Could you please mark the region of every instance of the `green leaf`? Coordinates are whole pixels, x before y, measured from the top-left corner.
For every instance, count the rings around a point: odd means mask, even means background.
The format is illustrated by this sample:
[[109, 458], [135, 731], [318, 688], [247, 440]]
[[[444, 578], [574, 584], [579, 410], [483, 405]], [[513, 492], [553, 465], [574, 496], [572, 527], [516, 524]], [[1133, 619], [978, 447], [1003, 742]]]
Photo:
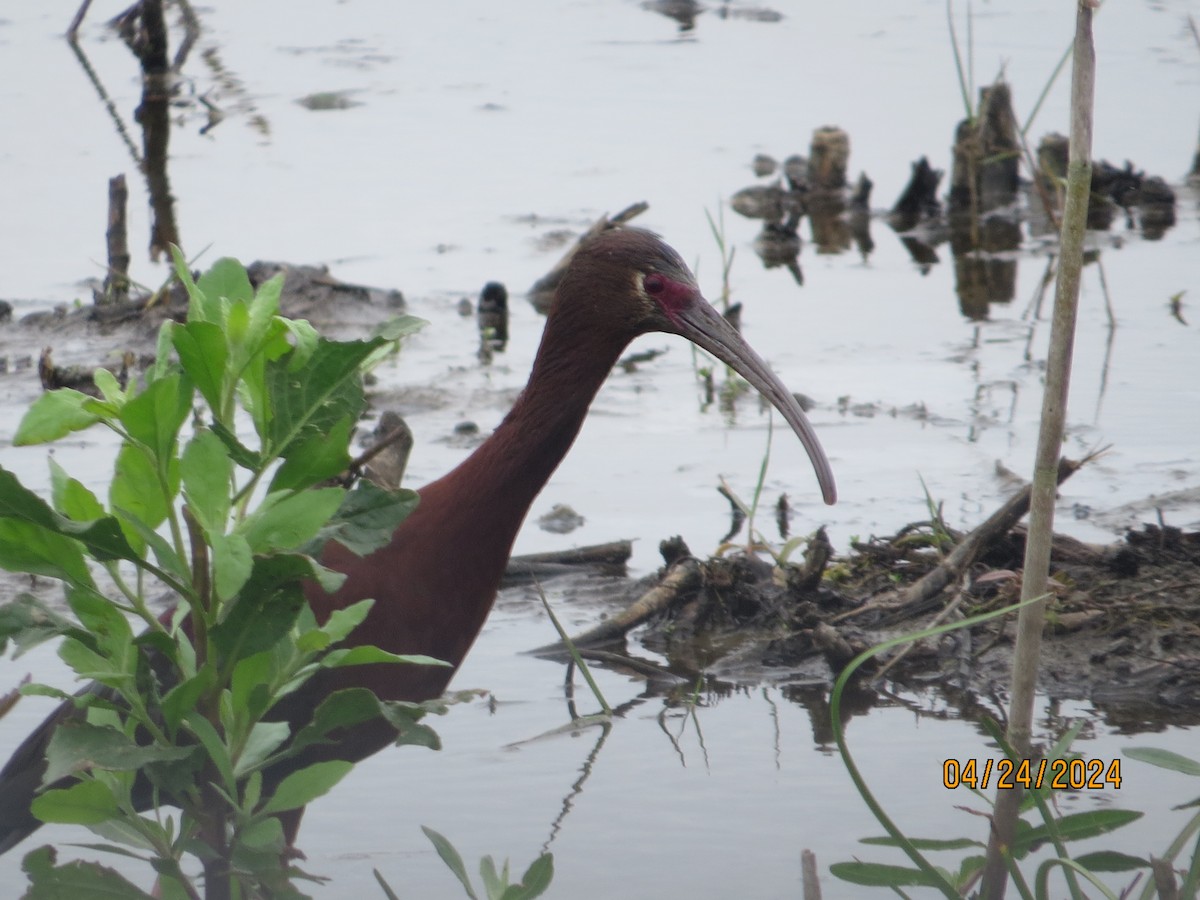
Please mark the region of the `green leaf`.
[[86, 586], [93, 585], [90, 573], [86, 565], [80, 545], [76, 542], [39, 526], [3, 517], [0, 521], [0, 567], [16, 572], [47, 576]]
[[445, 864], [458, 879], [471, 900], [478, 900], [467, 875], [461, 856], [447, 838], [427, 826], [421, 826], [424, 833], [434, 846], [438, 854]]
[[288, 722], [261, 721], [253, 726], [241, 752], [235, 763], [234, 774], [241, 778], [257, 768], [266, 759], [287, 741], [291, 732]]
[[[160, 663], [168, 664], [187, 671], [187, 678], [196, 675], [194, 664], [194, 649], [187, 635], [178, 631], [172, 636], [165, 631], [154, 628], [141, 631], [133, 640], [133, 645], [152, 654], [160, 654], [164, 659], [154, 661], [155, 670], [162, 671]], [[180, 615], [180, 609], [172, 610], [173, 615]], [[139, 660], [139, 665], [145, 664], [149, 659]]]
[[123, 659], [133, 640], [133, 634], [128, 621], [109, 599], [90, 588], [74, 587], [67, 591], [68, 603], [82, 625], [95, 641], [97, 649], [114, 659]]
[[1075, 857], [1075, 862], [1087, 870], [1094, 872], [1119, 872], [1132, 871], [1143, 868], [1150, 868], [1151, 864], [1149, 860], [1116, 851], [1099, 851]]
[[432, 728], [419, 721], [427, 712], [427, 704], [419, 704], [402, 701], [384, 701], [379, 704], [383, 715], [397, 732], [393, 746], [418, 746], [433, 750], [441, 750], [440, 737]]
[[1064, 842], [1095, 837], [1111, 832], [1142, 817], [1143, 812], [1114, 809], [1102, 809], [1062, 816], [1053, 823], [1053, 830], [1046, 824], [1033, 827], [1019, 833], [1013, 845], [1013, 855], [1023, 854], [1037, 844], [1051, 839], [1055, 836]]
[[44, 822], [53, 823], [89, 825], [105, 821], [119, 815], [119, 809], [115, 797], [107, 784], [94, 780], [76, 782], [68, 788], [47, 790], [35, 797], [30, 806], [32, 814]]
[[[212, 304], [221, 299], [249, 304], [254, 295], [252, 287], [244, 267], [238, 260], [226, 257], [217, 260], [201, 277], [197, 285], [199, 291], [203, 293], [210, 305], [208, 309], [213, 309]], [[205, 317], [212, 321], [219, 321], [212, 315]]]
[[400, 340], [418, 332], [430, 323], [426, 320], [408, 313], [392, 318], [373, 329], [372, 336], [382, 338], [389, 342]]
[[[80, 571], [73, 559], [64, 559], [61, 566], [54, 566], [54, 552], [62, 551], [69, 557], [79, 552], [55, 539], [56, 535], [85, 542], [98, 559], [138, 559], [121, 534], [115, 519], [107, 516], [91, 522], [75, 522], [55, 512], [43, 499], [26, 487], [8, 469], [0, 468], [0, 521], [14, 523], [9, 536], [18, 541], [21, 535], [30, 535], [37, 545], [24, 548], [0, 546], [0, 560], [7, 554], [16, 566], [25, 557], [50, 563], [55, 570]], [[64, 578], [58, 571], [51, 572], [28, 569], [15, 569]], [[36, 526], [35, 531], [18, 526]], [[85, 576], [83, 581], [90, 584], [91, 576]]]
[[226, 745], [211, 723], [197, 710], [193, 709], [184, 719], [189, 729], [197, 737], [215, 766], [222, 779], [222, 787], [231, 797], [236, 791], [236, 780], [233, 774], [232, 762]]
[[10, 602], [0, 606], [0, 653], [6, 652], [8, 640], [12, 640], [16, 648], [14, 657], [47, 640], [75, 632], [76, 628], [73, 622], [63, 616], [35, 596], [27, 593], [20, 593]]
[[219, 324], [212, 321], [193, 320], [184, 325], [176, 325], [172, 332], [172, 342], [179, 357], [183, 369], [217, 416], [223, 416], [226, 412], [223, 407], [227, 386], [225, 381], [228, 353], [226, 337]]
[[[170, 497], [166, 494], [158, 476], [158, 471], [142, 450], [127, 441], [118, 453], [109, 493], [109, 502], [114, 510], [123, 512], [122, 525], [128, 525], [128, 517], [135, 517], [151, 529], [155, 528], [165, 520], [171, 509], [171, 504], [178, 489], [178, 468], [173, 466], [176, 477], [166, 487]], [[127, 528], [126, 535], [132, 539], [137, 536], [137, 531]]]
[[228, 601], [238, 593], [250, 577], [253, 566], [253, 556], [247, 541], [241, 534], [234, 533], [228, 535], [216, 534], [211, 537], [212, 563], [215, 572], [214, 585], [218, 598], [223, 601]]
[[285, 842], [281, 820], [275, 817], [267, 817], [251, 824], [242, 830], [239, 835], [241, 843], [252, 848], [273, 850], [277, 853], [282, 853], [285, 848]]
[[227, 331], [231, 349], [231, 376], [248, 381], [252, 396], [246, 406], [254, 413], [254, 405], [264, 399], [261, 392], [263, 367], [267, 358], [276, 358], [291, 349], [285, 338], [286, 327], [276, 317], [279, 307], [279, 299], [284, 282], [283, 274], [279, 273], [263, 284], [249, 303], [237, 302], [230, 307]]
[[27, 853], [21, 865], [29, 880], [29, 888], [23, 896], [29, 900], [77, 900], [83, 898], [110, 900], [151, 900], [151, 895], [145, 893], [114, 870], [91, 862], [71, 861], [59, 866], [55, 865], [56, 856], [53, 848], [47, 845]]
[[354, 603], [347, 607], [332, 611], [327, 621], [319, 630], [328, 637], [330, 643], [337, 643], [343, 640], [365, 620], [375, 601], [366, 599]]
[[286, 459], [276, 472], [270, 484], [270, 492], [285, 490], [301, 490], [338, 475], [349, 467], [351, 460], [348, 450], [349, 436], [355, 420], [348, 416], [334, 424], [328, 432], [320, 432], [311, 429], [302, 434], [289, 448]]
[[93, 398], [76, 390], [65, 388], [44, 393], [37, 398], [24, 415], [13, 439], [14, 446], [26, 446], [55, 441], [70, 433], [85, 429], [101, 420], [100, 416], [90, 408]]
[[553, 853], [543, 853], [531, 864], [523, 875], [521, 881], [521, 885], [524, 889], [519, 896], [528, 900], [541, 896], [549, 887], [553, 878]]
[[205, 297], [194, 281], [186, 260], [177, 245], [171, 244], [170, 249], [175, 275], [188, 294], [189, 298], [188, 321], [197, 318], [203, 321], [205, 309]]
[[[141, 541], [143, 545], [148, 545], [153, 552], [158, 565], [164, 572], [175, 578], [182, 584], [190, 584], [191, 574], [187, 560], [179, 556], [166, 540], [131, 511], [118, 507], [114, 511], [120, 515], [121, 527], [129, 533], [132, 539]], [[134, 562], [143, 562], [139, 555]]]
[[[58, 514], [37, 495], [22, 485], [13, 473], [0, 467], [0, 517], [42, 529], [50, 535], [58, 535], [85, 543], [97, 558], [103, 561], [113, 559], [138, 559], [121, 533], [116, 520], [107, 516], [90, 521], [75, 521]], [[93, 508], [96, 499], [88, 491], [86, 497], [78, 496], [74, 498], [83, 510]], [[46, 547], [30, 548], [36, 557], [47, 547], [60, 546], [49, 537], [38, 538]], [[19, 549], [9, 547], [19, 559]], [[15, 534], [25, 533], [19, 530]]]
[[415, 491], [404, 489], [388, 491], [366, 480], [360, 480], [353, 490], [347, 492], [341, 506], [314, 542], [322, 546], [329, 540], [334, 539], [359, 556], [365, 556], [387, 545], [398, 527], [418, 506], [419, 496]]
[[[965, 838], [953, 839], [931, 839], [909, 838], [908, 841], [914, 849], [935, 851], [944, 850], [955, 850], [987, 846], [981, 842]], [[870, 845], [900, 847], [901, 843], [890, 835], [861, 839], [860, 843]]]
[[78, 522], [86, 522], [102, 518], [106, 515], [106, 511], [93, 492], [77, 480], [69, 476], [53, 457], [48, 458], [51, 475], [52, 503], [57, 511], [68, 518]]
[[231, 459], [239, 466], [250, 471], [258, 471], [263, 465], [261, 455], [243, 445], [231, 431], [219, 422], [213, 422], [210, 427], [225, 446]]
[[380, 339], [369, 341], [336, 342], [319, 339], [310, 358], [300, 366], [300, 347], [280, 360], [267, 364], [266, 390], [270, 400], [272, 416], [265, 442], [271, 454], [285, 457], [290, 454], [293, 443], [304, 439], [306, 431], [326, 432], [347, 415], [356, 421], [364, 406], [360, 366], [373, 350], [385, 342]]
[[239, 525], [238, 531], [244, 535], [252, 551], [256, 553], [263, 553], [275, 550], [291, 550], [311, 539], [330, 518], [340, 505], [345, 492], [340, 488], [322, 488], [291, 494], [269, 494], [260, 506]]
[[178, 729], [190, 712], [194, 710], [200, 697], [211, 689], [216, 679], [216, 670], [209, 664], [203, 667], [192, 677], [187, 679], [170, 689], [164, 697], [162, 703], [162, 713], [169, 730], [173, 733]]
[[376, 880], [380, 887], [383, 891], [387, 900], [399, 900], [398, 896], [391, 887], [389, 883], [385, 879], [378, 869], [373, 869], [373, 873]]
[[249, 721], [260, 719], [267, 710], [270, 701], [269, 685], [279, 682], [282, 671], [276, 656], [275, 648], [242, 658], [235, 667], [231, 679], [231, 695], [234, 708]]
[[300, 554], [310, 561], [312, 571], [310, 577], [315, 582], [327, 593], [332, 594], [337, 592], [348, 578], [345, 574], [331, 568], [324, 566], [307, 554]]
[[[263, 783], [263, 775], [260, 770], [252, 773], [245, 781], [242, 798], [243, 808], [249, 810], [255, 809], [259, 804], [261, 799]], [[241, 837], [243, 843], [247, 842], [244, 831]], [[270, 818], [262, 821], [272, 821], [279, 822], [279, 820]], [[279, 834], [282, 841], [282, 829]], [[279, 850], [282, 852], [282, 842]]]
[[340, 760], [332, 760], [313, 764], [290, 774], [283, 779], [260, 812], [267, 814], [275, 814], [304, 806], [331, 790], [353, 767], [352, 763]]
[[180, 469], [184, 492], [193, 515], [211, 538], [224, 533], [230, 507], [230, 490], [234, 464], [223, 442], [210, 429], [200, 429], [188, 443], [181, 456]]
[[380, 702], [373, 692], [365, 688], [351, 688], [337, 691], [318, 704], [310, 721], [298, 731], [289, 749], [289, 755], [295, 755], [309, 745], [321, 742], [333, 730], [348, 728], [382, 716]]
[[0, 467], [0, 517], [19, 520], [57, 531], [59, 527], [59, 519], [49, 505], [36, 494], [21, 484], [14, 473]]
[[193, 751], [191, 747], [172, 747], [152, 745], [141, 745], [115, 728], [78, 721], [65, 721], [55, 729], [46, 750], [47, 767], [43, 777], [43, 785], [51, 785], [65, 777], [95, 770], [136, 772], [150, 763], [176, 761], [190, 756]]
[[245, 342], [249, 347], [257, 349], [270, 337], [274, 318], [279, 310], [279, 302], [285, 279], [283, 273], [279, 273], [260, 285], [250, 305], [250, 318], [246, 334]]
[[191, 411], [194, 393], [191, 380], [178, 373], [173, 373], [153, 382], [146, 389], [129, 400], [120, 411], [120, 420], [132, 438], [153, 452], [160, 466], [174, 457], [180, 429]]
[[132, 545], [124, 533], [121, 522], [114, 516], [106, 516], [88, 523], [61, 523], [61, 532], [83, 544], [96, 561], [128, 560], [140, 563], [142, 559], [141, 555]]
[[[227, 340], [231, 348], [242, 348], [246, 340], [249, 323], [249, 309], [247, 303], [243, 301], [237, 301], [228, 305], [226, 312], [226, 319], [224, 325], [224, 329]], [[232, 356], [236, 357], [236, 352]]]
[[58, 652], [59, 658], [81, 677], [100, 680], [107, 684], [120, 679], [113, 679], [115, 670], [112, 662], [89, 646], [93, 639], [85, 632], [80, 632], [78, 636], [66, 637], [59, 646]]
[[936, 882], [923, 871], [910, 867], [855, 861], [834, 863], [830, 867], [830, 872], [836, 877], [853, 884], [876, 887], [902, 887], [937, 886]]
[[[295, 351], [288, 337], [287, 320], [271, 318], [268, 323], [262, 336], [246, 347], [239, 348], [237, 374], [240, 379], [238, 394], [244, 407], [251, 416], [256, 433], [264, 442], [269, 432], [269, 426], [273, 413], [266, 384], [267, 364]], [[256, 328], [255, 319], [256, 311], [252, 311], [250, 330]]]
[[497, 900], [502, 896], [508, 880], [506, 864], [503, 878], [496, 870], [494, 861], [490, 855], [485, 855], [480, 862], [480, 873], [486, 895]]
[[952, 883], [963, 894], [963, 888], [971, 884], [978, 873], [982, 871], [986, 864], [986, 857], [983, 855], [967, 856], [961, 860], [957, 877]]
[[325, 698], [317, 707], [310, 722], [297, 732], [287, 752], [289, 756], [294, 756], [310, 745], [323, 742], [328, 734], [338, 729], [350, 728], [361, 723], [382, 717], [397, 730], [396, 745], [423, 746], [432, 749], [440, 749], [440, 741], [435, 731], [419, 722], [426, 712], [421, 705], [399, 701], [381, 701], [367, 688], [350, 688], [337, 691]]
[[1162, 768], [1183, 773], [1192, 776], [1200, 776], [1200, 762], [1171, 751], [1157, 748], [1139, 747], [1122, 750], [1124, 756]]
[[74, 696], [64, 691], [48, 685], [33, 683], [22, 683], [18, 689], [21, 696], [42, 696], [51, 698], [61, 702], [64, 701], [71, 701]]
[[106, 368], [100, 367], [93, 371], [93, 382], [99, 390], [105, 402], [118, 409], [126, 398], [126, 394], [113, 372]]
[[155, 358], [152, 366], [144, 372], [144, 378], [148, 384], [181, 370], [173, 351], [172, 335], [177, 323], [170, 319], [163, 321], [159, 328], [156, 338]]
[[222, 621], [210, 632], [210, 636], [222, 654], [229, 658], [240, 658], [272, 647], [290, 631], [300, 611], [308, 608], [300, 585], [312, 573], [312, 562], [306, 557], [289, 554], [255, 558], [250, 578], [234, 600], [224, 606]]
[[[305, 367], [316, 351], [319, 345], [323, 340], [313, 326], [307, 320], [283, 319], [278, 320], [284, 327], [291, 340], [289, 348], [290, 354], [286, 361], [290, 371], [296, 372]], [[286, 353], [281, 353], [277, 356], [271, 357], [271, 361], [283, 359]]]
[[321, 660], [322, 668], [336, 668], [359, 665], [380, 663], [425, 665], [447, 667], [449, 663], [429, 656], [416, 654], [395, 654], [371, 645], [362, 645], [351, 648], [332, 650]]

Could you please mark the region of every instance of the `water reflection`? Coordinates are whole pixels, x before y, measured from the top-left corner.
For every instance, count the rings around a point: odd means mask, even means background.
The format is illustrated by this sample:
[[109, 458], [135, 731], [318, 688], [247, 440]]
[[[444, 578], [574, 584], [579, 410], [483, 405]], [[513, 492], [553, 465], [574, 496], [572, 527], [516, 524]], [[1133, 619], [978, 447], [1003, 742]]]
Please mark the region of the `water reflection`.
[[[936, 247], [948, 241], [954, 263], [955, 289], [961, 316], [972, 321], [989, 320], [993, 304], [1009, 305], [1014, 297], [1020, 252], [1038, 250], [1043, 240], [1056, 240], [1067, 161], [1067, 138], [1048, 134], [1039, 145], [1033, 182], [1023, 184], [1018, 170], [1024, 151], [1017, 129], [1009, 86], [1000, 82], [981, 89], [977, 111], [956, 126], [952, 175], [945, 209], [937, 192], [943, 174], [922, 157], [913, 164], [909, 182], [884, 218], [923, 276], [942, 261]], [[757, 176], [776, 179], [768, 184], [752, 184], [736, 192], [728, 201], [735, 213], [764, 223], [753, 245], [765, 268], [787, 267], [797, 285], [803, 285], [799, 226], [805, 216], [809, 217], [812, 244], [820, 255], [844, 254], [854, 246], [865, 263], [875, 247], [870, 232], [870, 179], [863, 173], [853, 191], [846, 186], [851, 142], [838, 128], [826, 127], [814, 131], [809, 158], [791, 155], [778, 177], [776, 160], [762, 153], [755, 157], [751, 167]], [[1101, 231], [1111, 228], [1123, 210], [1125, 229], [1139, 232], [1144, 240], [1159, 240], [1175, 223], [1175, 193], [1163, 179], [1135, 169], [1130, 162], [1121, 169], [1102, 161], [1094, 164], [1088, 228]]]
[[[120, 37], [142, 70], [142, 97], [132, 116], [143, 132], [140, 150], [131, 136], [131, 130], [78, 40], [78, 32], [92, 1], [84, 0], [67, 32], [68, 45], [112, 120], [116, 133], [129, 152], [131, 160], [145, 178], [147, 198], [152, 214], [148, 247], [150, 262], [160, 262], [171, 244], [182, 245], [169, 174], [172, 115], [178, 121], [200, 118], [199, 134], [208, 134], [224, 119], [224, 112], [203, 94], [188, 93], [195, 83], [183, 73], [202, 31], [200, 19], [187, 0], [175, 0], [182, 37], [173, 60], [168, 59], [170, 28], [164, 16], [162, 1], [136, 4], [106, 24]], [[200, 56], [225, 95], [233, 98], [240, 111], [248, 115], [251, 126], [264, 135], [270, 132], [267, 119], [256, 111], [237, 78], [224, 67], [215, 46], [205, 48]]]

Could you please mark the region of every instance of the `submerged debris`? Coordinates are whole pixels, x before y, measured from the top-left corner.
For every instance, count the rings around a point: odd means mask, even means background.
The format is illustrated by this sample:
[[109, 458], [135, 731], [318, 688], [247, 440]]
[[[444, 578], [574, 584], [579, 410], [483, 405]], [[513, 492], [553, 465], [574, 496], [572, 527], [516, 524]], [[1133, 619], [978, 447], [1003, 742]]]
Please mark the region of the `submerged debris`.
[[[938, 519], [910, 524], [893, 535], [854, 543], [849, 556], [836, 557], [822, 528], [809, 538], [803, 560], [768, 561], [746, 550], [701, 561], [677, 543], [663, 546], [667, 566], [626, 610], [572, 640], [585, 651], [601, 648], [607, 662], [622, 658], [616, 647], [633, 627], [644, 627], [638, 639], [647, 648], [666, 657], [672, 673], [702, 673], [734, 681], [830, 682], [857, 654], [888, 639], [1012, 604], [1020, 598], [1025, 532], [1017, 523], [1027, 508], [1028, 492], [1021, 492], [975, 531], [963, 536]], [[1097, 546], [1056, 536], [1052, 557], [1053, 598], [1046, 628], [1040, 686], [1050, 697], [1088, 699], [1123, 722], [1141, 721], [1167, 710], [1200, 712], [1200, 654], [1194, 651], [1200, 631], [1200, 534], [1147, 524], [1112, 546]], [[878, 675], [912, 686], [936, 686], [961, 696], [991, 698], [1007, 689], [1016, 613], [910, 645], [877, 660], [880, 668], [860, 670], [863, 680]], [[551, 645], [537, 652], [558, 654], [562, 647]]]
[[502, 283], [493, 281], [486, 284], [481, 292], [477, 309], [477, 325], [480, 337], [479, 358], [486, 362], [491, 360], [493, 352], [502, 352], [506, 349], [509, 335], [508, 328], [508, 292]]

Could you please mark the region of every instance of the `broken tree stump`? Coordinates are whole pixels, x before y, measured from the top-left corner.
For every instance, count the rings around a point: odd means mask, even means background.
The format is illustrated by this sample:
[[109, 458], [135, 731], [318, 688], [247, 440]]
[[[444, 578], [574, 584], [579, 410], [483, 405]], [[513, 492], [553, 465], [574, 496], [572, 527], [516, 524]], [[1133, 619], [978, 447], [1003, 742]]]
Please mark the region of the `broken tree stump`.
[[908, 183], [888, 214], [888, 222], [895, 231], [902, 232], [910, 230], [922, 221], [935, 218], [941, 214], [941, 205], [937, 193], [943, 172], [932, 167], [929, 163], [927, 157], [923, 156], [911, 165], [912, 172]]
[[848, 134], [843, 130], [835, 126], [825, 126], [815, 130], [811, 141], [807, 172], [808, 189], [815, 192], [841, 192], [847, 187], [847, 171], [850, 152], [850, 143]]
[[950, 213], [978, 215], [1012, 204], [1017, 198], [1020, 146], [1010, 87], [999, 80], [993, 85], [981, 88], [978, 114], [961, 122], [956, 130], [949, 201]]

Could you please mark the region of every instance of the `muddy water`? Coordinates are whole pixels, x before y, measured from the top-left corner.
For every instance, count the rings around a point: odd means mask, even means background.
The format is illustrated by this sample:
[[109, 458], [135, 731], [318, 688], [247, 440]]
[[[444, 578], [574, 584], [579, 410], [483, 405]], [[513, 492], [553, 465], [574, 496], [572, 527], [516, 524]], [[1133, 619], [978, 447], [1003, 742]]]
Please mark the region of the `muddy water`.
[[[431, 325], [382, 376], [385, 389], [414, 384], [434, 401], [408, 410], [419, 444], [408, 475], [416, 485], [446, 470], [467, 451], [445, 439], [463, 419], [491, 428], [525, 379], [542, 321], [518, 296], [557, 259], [545, 238], [641, 199], [652, 205], [640, 222], [663, 233], [696, 268], [709, 295], [719, 292], [720, 259], [703, 213], [752, 181], [752, 155], [804, 152], [813, 127], [836, 122], [852, 135], [851, 169], [875, 180], [874, 206], [890, 206], [920, 154], [945, 169], [953, 124], [963, 115], [941, 4], [846, 3], [766, 22], [705, 12], [691, 31], [632, 2], [397, 5], [388, 3], [224, 4], [205, 10], [184, 93], [203, 95], [226, 115], [214, 129], [196, 103], [175, 107], [169, 175], [181, 237], [189, 253], [329, 263], [342, 279], [400, 288]], [[500, 705], [459, 707], [441, 725], [446, 751], [380, 755], [310, 813], [303, 837], [312, 870], [335, 878], [322, 897], [373, 889], [369, 868], [378, 865], [404, 895], [455, 896], [453, 884], [418, 831], [423, 822], [454, 838], [469, 860], [489, 852], [524, 865], [553, 834], [559, 896], [796, 896], [799, 849], [814, 848], [822, 865], [851, 855], [856, 838], [876, 833], [809, 712], [778, 685], [710, 698], [675, 748], [660, 726], [661, 698], [634, 707], [596, 750], [595, 732], [511, 747], [563, 722], [559, 668], [514, 654], [547, 640], [548, 628], [520, 592], [506, 597], [456, 684], [494, 689]], [[838, 473], [842, 503], [823, 508], [802, 450], [777, 433], [764, 498], [791, 497], [796, 532], [826, 523], [839, 549], [853, 536], [888, 531], [923, 514], [921, 478], [955, 524], [974, 525], [1006, 495], [993, 465], [1029, 471], [1048, 324], [1032, 307], [1047, 259], [1034, 248], [1017, 258], [1013, 299], [976, 321], [960, 313], [948, 247], [928, 271], [918, 269], [889, 229], [875, 222], [870, 256], [803, 254], [804, 288], [783, 269], [763, 270], [750, 247], [757, 226], [725, 210], [726, 237], [737, 250], [731, 279], [748, 338], [793, 388], [814, 397], [813, 419]], [[1196, 524], [1196, 501], [1161, 496], [1200, 485], [1195, 299], [1199, 294], [1197, 195], [1181, 192], [1178, 224], [1157, 242], [1121, 228], [1095, 238], [1117, 324], [1109, 329], [1099, 266], [1088, 267], [1080, 318], [1068, 453], [1113, 444], [1105, 459], [1064, 486], [1059, 515], [1064, 530], [1097, 541], [1159, 504], [1170, 524]], [[78, 279], [101, 274], [106, 178], [128, 173], [135, 278], [157, 284], [165, 272], [146, 255], [149, 216], [135, 166], [110, 114], [62, 40], [63, 10], [30, 4], [1, 13], [0, 246], [6, 249], [0, 295], [25, 312], [87, 295]], [[669, 352], [608, 382], [574, 451], [535, 506], [532, 519], [564, 502], [587, 520], [568, 536], [526, 527], [517, 549], [531, 552], [632, 536], [637, 572], [654, 567], [656, 540], [680, 532], [698, 553], [713, 549], [725, 529], [718, 476], [748, 498], [766, 446], [768, 419], [748, 397], [731, 414], [704, 408], [687, 345], [659, 335], [637, 345]], [[1185, 3], [1111, 4], [1098, 19], [1097, 155], [1179, 181], [1194, 153], [1200, 58], [1184, 27]], [[851, 739], [899, 818], [917, 834], [975, 833], [939, 785], [941, 757], [984, 752], [976, 730], [928, 698], [908, 696], [853, 723]], [[1023, 119], [1070, 39], [1071, 4], [1049, 11], [1033, 0], [976, 10], [974, 68], [982, 82], [1004, 67]], [[136, 147], [139, 85], [125, 48], [98, 24], [119, 9], [98, 3], [80, 41]], [[474, 324], [453, 309], [490, 279], [507, 282], [515, 300], [510, 349], [487, 367], [477, 361]], [[1118, 792], [1065, 800], [1147, 808], [1181, 788], [1139, 775]], [[1106, 758], [1131, 741], [1188, 750], [1185, 732], [1125, 739], [1099, 724], [1083, 749]], [[0, 438], [36, 389], [29, 378], [2, 377]], [[1055, 86], [1030, 134], [1065, 129], [1066, 81]], [[0, 729], [1, 756], [43, 711], [29, 700]], [[51, 653], [38, 653], [0, 670], [63, 680]], [[4, 448], [5, 464], [29, 478], [44, 470], [43, 453]], [[611, 673], [602, 677], [614, 705], [642, 695], [642, 684]], [[1145, 827], [1127, 850], [1160, 850], [1171, 822]], [[298, 99], [335, 90], [354, 105], [315, 112]], [[91, 445], [63, 449], [69, 468], [91, 462]], [[1170, 316], [1168, 298], [1183, 290], [1183, 323]], [[558, 602], [578, 624], [597, 614]], [[827, 880], [826, 897], [855, 893]], [[20, 853], [0, 860], [6, 882]]]

